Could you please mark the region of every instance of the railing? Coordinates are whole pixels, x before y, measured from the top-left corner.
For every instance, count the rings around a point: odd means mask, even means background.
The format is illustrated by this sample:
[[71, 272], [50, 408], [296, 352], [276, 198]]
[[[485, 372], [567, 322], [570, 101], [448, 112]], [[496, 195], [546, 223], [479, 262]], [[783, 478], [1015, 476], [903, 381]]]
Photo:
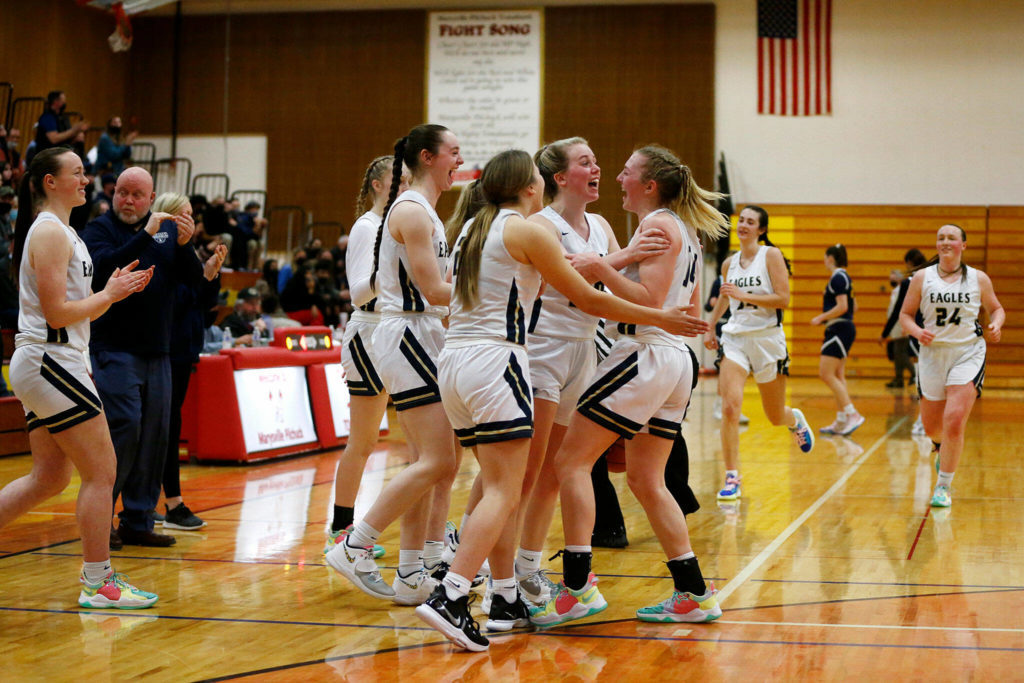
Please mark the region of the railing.
[[323, 245], [322, 249], [329, 249], [334, 246], [338, 239], [345, 232], [345, 224], [335, 221], [322, 221], [320, 222], [311, 222], [306, 227], [306, 244], [310, 243], [316, 238], [320, 239]]
[[153, 143], [145, 142], [133, 142], [131, 146], [132, 150], [131, 161], [133, 165], [141, 167], [148, 171], [151, 175], [155, 174], [156, 152], [156, 147]]
[[[268, 231], [273, 230], [276, 239], [273, 244], [268, 246], [278, 251], [283, 247], [286, 251], [289, 262], [295, 246], [294, 242], [296, 230], [306, 225], [306, 211], [303, 207], [294, 205], [281, 205], [270, 208], [268, 215]], [[285, 236], [285, 245], [280, 244], [280, 237], [283, 225]]]
[[154, 180], [154, 190], [158, 195], [167, 192], [174, 192], [187, 195], [191, 181], [192, 161], [187, 158], [166, 158], [157, 160], [154, 164], [153, 176]]
[[34, 125], [44, 111], [46, 101], [44, 97], [22, 97], [11, 100], [7, 126], [8, 132], [15, 128], [19, 129], [21, 136], [20, 155], [24, 158], [28, 146], [35, 138]]
[[221, 173], [201, 173], [192, 178], [190, 195], [204, 195], [208, 200], [212, 200], [217, 197], [223, 197], [228, 200], [229, 194], [230, 180], [227, 174]]

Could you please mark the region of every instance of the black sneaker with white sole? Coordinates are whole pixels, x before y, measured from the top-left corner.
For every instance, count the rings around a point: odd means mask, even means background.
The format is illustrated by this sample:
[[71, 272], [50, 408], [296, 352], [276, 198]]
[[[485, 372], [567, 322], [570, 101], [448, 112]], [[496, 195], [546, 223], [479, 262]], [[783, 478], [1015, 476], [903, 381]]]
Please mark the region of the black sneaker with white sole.
[[529, 626], [530, 622], [529, 618], [530, 610], [522, 597], [517, 594], [516, 599], [510, 604], [501, 594], [496, 592], [493, 596], [490, 607], [488, 620], [485, 625], [489, 631], [507, 631], [517, 627]]
[[206, 522], [197, 516], [183, 503], [179, 503], [175, 508], [169, 508], [165, 504], [166, 514], [163, 520], [163, 526], [168, 529], [189, 530], [196, 530], [206, 526]]
[[438, 585], [430, 596], [423, 604], [416, 607], [415, 612], [420, 619], [441, 633], [454, 644], [468, 650], [478, 652], [488, 650], [489, 640], [480, 634], [478, 624], [470, 615], [469, 607], [472, 595], [463, 596], [455, 600], [449, 600], [444, 585]]
[[429, 576], [433, 578], [439, 582], [443, 580], [450, 568], [450, 564], [440, 559], [436, 564], [425, 568]]

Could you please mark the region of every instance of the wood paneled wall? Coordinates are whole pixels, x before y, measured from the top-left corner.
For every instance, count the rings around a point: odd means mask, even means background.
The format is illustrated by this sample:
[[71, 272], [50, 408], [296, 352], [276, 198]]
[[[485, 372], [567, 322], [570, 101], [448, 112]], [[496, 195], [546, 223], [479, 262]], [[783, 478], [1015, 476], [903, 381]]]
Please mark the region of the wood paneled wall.
[[[367, 161], [391, 150], [394, 140], [424, 118], [426, 11], [407, 11], [233, 15], [228, 23], [224, 16], [186, 16], [183, 20], [179, 133], [267, 133], [269, 203], [302, 205], [319, 221], [353, 222], [353, 203]], [[694, 171], [699, 183], [710, 186], [713, 174], [714, 8], [711, 4], [553, 8], [545, 10], [546, 31], [543, 130], [547, 140], [579, 134], [590, 140], [604, 169], [603, 196], [595, 208], [606, 215], [624, 237], [626, 220], [615, 177], [634, 146], [655, 140], [675, 150]], [[137, 19], [129, 102], [147, 134], [169, 134], [171, 125], [171, 67], [173, 19], [160, 17]], [[224, 127], [225, 45], [229, 46], [227, 131]], [[457, 197], [451, 191], [439, 202], [439, 214], [447, 217]], [[283, 233], [272, 228], [271, 249], [283, 249]]]
[[1024, 276], [1015, 250], [1024, 245], [1024, 208], [1017, 207], [765, 205], [771, 217], [769, 235], [792, 261], [791, 304], [785, 319], [791, 354], [791, 374], [795, 376], [816, 376], [823, 328], [811, 326], [808, 321], [822, 309], [822, 294], [829, 275], [824, 265], [824, 250], [837, 242], [846, 246], [856, 301], [857, 339], [847, 366], [848, 376], [891, 378], [892, 365], [878, 341], [885, 322], [890, 293], [889, 274], [893, 268], [903, 268], [903, 255], [911, 248], [919, 248], [928, 258], [935, 254], [935, 232], [944, 223], [957, 223], [969, 234], [965, 262], [988, 272], [1009, 318], [1000, 344], [989, 344], [986, 382], [992, 385], [1017, 386], [1024, 367], [1024, 321], [1014, 321], [1014, 312], [1024, 306]]
[[[79, 111], [95, 126], [103, 126], [111, 115], [124, 114], [125, 84], [132, 53], [112, 53], [105, 38], [114, 31], [115, 23], [112, 16], [95, 9], [79, 7], [69, 0], [0, 0], [0, 80], [14, 84], [14, 97], [44, 96], [51, 90], [62, 90], [66, 93], [68, 111]], [[34, 134], [30, 130], [22, 130], [22, 152]]]

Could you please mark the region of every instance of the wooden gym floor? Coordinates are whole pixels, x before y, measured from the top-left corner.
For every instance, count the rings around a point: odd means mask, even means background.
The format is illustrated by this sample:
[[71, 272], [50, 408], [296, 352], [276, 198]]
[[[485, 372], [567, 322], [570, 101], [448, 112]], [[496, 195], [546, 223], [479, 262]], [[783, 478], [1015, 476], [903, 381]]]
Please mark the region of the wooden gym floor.
[[[77, 480], [66, 492], [0, 531], [0, 652], [3, 680], [125, 680], [176, 681], [241, 679], [374, 681], [672, 679], [830, 680], [887, 677], [936, 681], [1019, 679], [1024, 675], [1024, 556], [1016, 448], [1024, 439], [1020, 392], [990, 389], [974, 409], [950, 510], [929, 509], [934, 473], [927, 440], [909, 435], [917, 406], [908, 394], [885, 391], [882, 380], [852, 380], [855, 403], [869, 419], [850, 439], [820, 437], [810, 455], [796, 449], [785, 430], [768, 426], [751, 382], [744, 406], [752, 422], [741, 437], [744, 483], [742, 503], [719, 507], [714, 495], [722, 480], [717, 422], [711, 416], [716, 380], [707, 378], [698, 387], [685, 428], [691, 455], [691, 483], [704, 507], [687, 519], [703, 572], [717, 583], [725, 614], [714, 624], [647, 625], [631, 618], [635, 609], [667, 597], [671, 585], [664, 559], [645, 518], [620, 475], [613, 475], [626, 516], [630, 545], [622, 551], [596, 549], [594, 563], [610, 608], [595, 617], [545, 632], [520, 631], [493, 637], [489, 653], [470, 654], [454, 650], [406, 608], [375, 601], [351, 587], [324, 564], [322, 553], [337, 453], [327, 453], [250, 466], [185, 466], [182, 473], [186, 502], [210, 524], [200, 532], [175, 532], [178, 544], [169, 549], [126, 548], [113, 554], [114, 567], [162, 598], [155, 608], [137, 612], [85, 610], [76, 607], [81, 548], [73, 514]], [[356, 516], [401, 466], [405, 444], [395, 432], [369, 461]], [[832, 420], [835, 406], [820, 380], [798, 379], [790, 382], [793, 406], [802, 407], [815, 429]], [[450, 518], [458, 521], [477, 466], [468, 456], [457, 480]], [[29, 470], [28, 455], [0, 459], [0, 484]], [[397, 556], [397, 524], [383, 535], [385, 576], [390, 579]], [[562, 544], [558, 515], [547, 544], [551, 555]]]

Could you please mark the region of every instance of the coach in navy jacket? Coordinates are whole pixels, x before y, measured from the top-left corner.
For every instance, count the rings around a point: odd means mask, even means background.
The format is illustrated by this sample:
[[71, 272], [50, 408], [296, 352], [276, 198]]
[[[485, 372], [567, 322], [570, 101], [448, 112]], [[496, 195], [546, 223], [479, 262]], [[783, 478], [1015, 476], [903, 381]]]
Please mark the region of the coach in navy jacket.
[[106, 314], [92, 323], [90, 350], [93, 374], [103, 405], [117, 457], [117, 473], [113, 497], [122, 496], [123, 509], [117, 534], [111, 533], [111, 545], [115, 548], [121, 544], [167, 546], [174, 544], [174, 537], [154, 533], [150, 510], [154, 510], [159, 498], [164, 459], [167, 449], [171, 395], [170, 362], [171, 324], [177, 284], [199, 285], [203, 277], [202, 265], [188, 242], [195, 230], [191, 217], [149, 213], [155, 197], [151, 175], [137, 166], [124, 171], [116, 182], [112, 209], [88, 224], [82, 234], [94, 263], [94, 289], [102, 288], [118, 264], [139, 260], [138, 269], [154, 268], [150, 286], [134, 300], [125, 299], [112, 305]]

